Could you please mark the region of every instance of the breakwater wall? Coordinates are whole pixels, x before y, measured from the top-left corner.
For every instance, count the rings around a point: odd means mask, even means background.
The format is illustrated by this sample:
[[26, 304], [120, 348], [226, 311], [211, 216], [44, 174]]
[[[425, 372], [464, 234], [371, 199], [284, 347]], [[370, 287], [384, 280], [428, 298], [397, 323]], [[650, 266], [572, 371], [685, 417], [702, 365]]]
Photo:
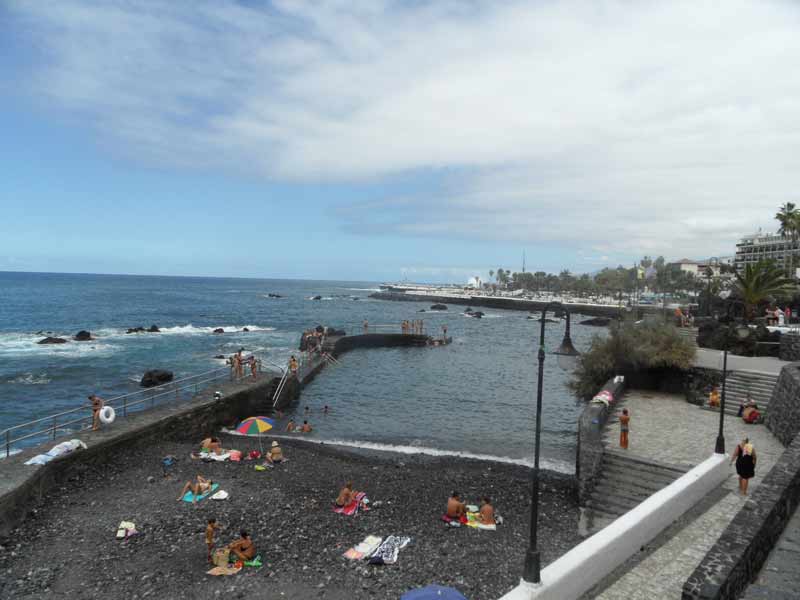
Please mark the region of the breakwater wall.
[[597, 393], [608, 391], [611, 395], [614, 401], [608, 405], [603, 402], [588, 402], [579, 416], [577, 435], [576, 474], [578, 489], [579, 504], [584, 507], [593, 490], [600, 474], [604, 451], [602, 439], [605, 426], [609, 416], [614, 406], [622, 397], [625, 391], [625, 382], [616, 382], [611, 378]]
[[[534, 311], [542, 311], [549, 301], [543, 301], [511, 298], [507, 297], [410, 294], [399, 292], [375, 292], [369, 296], [377, 300], [423, 302], [431, 304], [451, 304], [509, 310]], [[629, 312], [626, 307], [590, 304], [570, 303], [566, 305], [572, 314], [580, 314], [590, 316], [613, 318], [627, 317], [632, 314], [638, 320], [649, 314], [663, 315], [664, 309], [654, 306], [641, 306], [633, 309]]]

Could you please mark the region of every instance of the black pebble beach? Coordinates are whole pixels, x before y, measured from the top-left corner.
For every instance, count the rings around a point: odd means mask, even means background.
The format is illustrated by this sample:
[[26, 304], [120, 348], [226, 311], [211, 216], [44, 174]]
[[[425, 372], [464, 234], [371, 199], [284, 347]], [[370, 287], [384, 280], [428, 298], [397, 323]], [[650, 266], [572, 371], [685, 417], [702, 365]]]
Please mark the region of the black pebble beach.
[[[260, 462], [212, 463], [189, 459], [191, 444], [160, 440], [108, 459], [104, 464], [84, 464], [74, 469], [67, 480], [52, 490], [19, 529], [0, 544], [0, 598], [258, 598], [392, 599], [413, 588], [433, 583], [455, 587], [470, 600], [494, 600], [518, 584], [529, 534], [530, 470], [520, 466], [458, 458], [359, 452], [289, 440], [281, 442], [289, 462], [263, 472], [253, 469]], [[544, 564], [549, 563], [579, 542], [573, 477], [543, 471], [539, 539]], [[248, 529], [265, 564], [260, 568], [246, 568], [234, 576], [209, 577], [204, 532], [208, 517], [215, 517], [223, 529], [217, 534], [218, 546], [236, 538], [240, 528]], [[487, 493], [504, 521], [495, 532], [449, 527], [440, 520], [449, 494], [455, 488], [469, 504]], [[394, 565], [376, 566], [343, 558], [343, 553], [369, 535], [409, 535], [413, 540]], [[199, 473], [218, 482], [231, 496], [225, 501], [204, 500], [195, 505], [175, 500], [184, 482]], [[344, 481], [352, 478], [355, 489], [366, 491], [374, 507], [353, 517], [332, 513], [331, 503]], [[114, 538], [117, 527], [122, 520], [134, 522], [141, 534], [123, 542]], [[256, 439], [224, 437], [225, 444], [245, 451], [259, 446]], [[161, 458], [170, 454], [180, 457], [167, 478], [162, 475]]]

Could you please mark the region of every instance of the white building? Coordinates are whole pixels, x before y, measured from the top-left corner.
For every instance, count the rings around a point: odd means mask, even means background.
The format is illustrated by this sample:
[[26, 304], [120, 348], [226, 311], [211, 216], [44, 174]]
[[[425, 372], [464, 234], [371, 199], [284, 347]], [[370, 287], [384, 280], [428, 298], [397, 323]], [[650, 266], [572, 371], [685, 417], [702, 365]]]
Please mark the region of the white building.
[[792, 253], [794, 265], [800, 264], [800, 240], [794, 242], [789, 238], [773, 233], [763, 233], [759, 232], [742, 238], [736, 246], [735, 266], [737, 270], [743, 270], [747, 264], [752, 264], [764, 259], [771, 259], [780, 265], [789, 260], [789, 254]]

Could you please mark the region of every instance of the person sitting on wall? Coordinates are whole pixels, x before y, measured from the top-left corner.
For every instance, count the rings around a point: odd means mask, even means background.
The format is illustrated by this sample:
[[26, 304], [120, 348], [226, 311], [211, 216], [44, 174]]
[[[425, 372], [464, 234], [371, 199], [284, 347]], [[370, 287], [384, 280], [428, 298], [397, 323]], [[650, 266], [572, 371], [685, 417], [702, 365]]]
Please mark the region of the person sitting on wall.
[[452, 519], [458, 520], [466, 516], [466, 507], [465, 503], [461, 501], [460, 495], [457, 491], [453, 491], [450, 498], [448, 498], [446, 516]]
[[709, 406], [715, 408], [720, 406], [720, 394], [719, 390], [717, 386], [713, 386], [709, 395]]
[[240, 530], [240, 538], [228, 545], [228, 548], [239, 560], [246, 561], [252, 560], [256, 554], [255, 546], [248, 533], [246, 530]]
[[296, 430], [296, 426], [294, 420], [292, 419], [291, 418], [287, 424], [286, 429], [287, 432], [293, 432]]

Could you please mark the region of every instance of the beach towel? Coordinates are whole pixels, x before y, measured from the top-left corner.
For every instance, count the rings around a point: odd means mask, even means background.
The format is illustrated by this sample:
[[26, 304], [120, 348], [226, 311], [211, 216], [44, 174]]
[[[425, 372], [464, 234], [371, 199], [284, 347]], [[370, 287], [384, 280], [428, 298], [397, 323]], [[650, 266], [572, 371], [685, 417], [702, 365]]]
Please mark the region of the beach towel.
[[257, 553], [256, 557], [251, 560], [247, 561], [243, 563], [245, 567], [253, 567], [258, 568], [263, 566], [261, 555]]
[[206, 572], [207, 574], [215, 576], [221, 576], [234, 575], [238, 573], [241, 569], [241, 567], [229, 567], [217, 566]]
[[350, 504], [343, 507], [339, 507], [334, 504], [333, 511], [340, 514], [344, 514], [349, 516], [357, 514], [360, 507], [363, 510], [369, 510], [366, 506], [368, 500], [365, 492], [359, 492]]
[[35, 456], [24, 463], [26, 465], [43, 465], [58, 457], [65, 455], [79, 449], [86, 449], [87, 447], [85, 443], [77, 439], [73, 439], [58, 444], [46, 453]]
[[371, 555], [380, 547], [382, 541], [381, 537], [370, 535], [357, 545], [347, 550], [343, 556], [351, 560], [357, 560], [362, 559]]
[[[208, 491], [201, 495], [197, 497], [197, 501], [201, 501], [212, 493], [216, 491], [220, 484], [214, 483], [210, 491]], [[192, 491], [187, 491], [183, 498], [184, 502], [192, 502], [194, 497]]]
[[444, 513], [441, 518], [443, 521], [453, 526], [459, 526], [462, 524], [467, 524], [468, 520], [466, 516], [462, 515], [461, 517], [457, 518], [453, 518]]
[[369, 564], [380, 565], [387, 565], [396, 563], [400, 551], [411, 542], [411, 538], [406, 536], [401, 536], [389, 535], [372, 555], [369, 560]]
[[214, 461], [219, 462], [225, 461], [230, 459], [231, 454], [227, 452], [222, 454], [208, 453], [202, 455], [202, 459], [205, 461], [210, 462]]
[[496, 531], [496, 524], [484, 524], [480, 522], [479, 517], [479, 513], [475, 512], [467, 512], [467, 521], [466, 525], [470, 527], [478, 529], [485, 530]]
[[123, 539], [131, 536], [136, 534], [135, 524], [132, 522], [122, 521], [119, 525], [116, 534], [116, 539]]

